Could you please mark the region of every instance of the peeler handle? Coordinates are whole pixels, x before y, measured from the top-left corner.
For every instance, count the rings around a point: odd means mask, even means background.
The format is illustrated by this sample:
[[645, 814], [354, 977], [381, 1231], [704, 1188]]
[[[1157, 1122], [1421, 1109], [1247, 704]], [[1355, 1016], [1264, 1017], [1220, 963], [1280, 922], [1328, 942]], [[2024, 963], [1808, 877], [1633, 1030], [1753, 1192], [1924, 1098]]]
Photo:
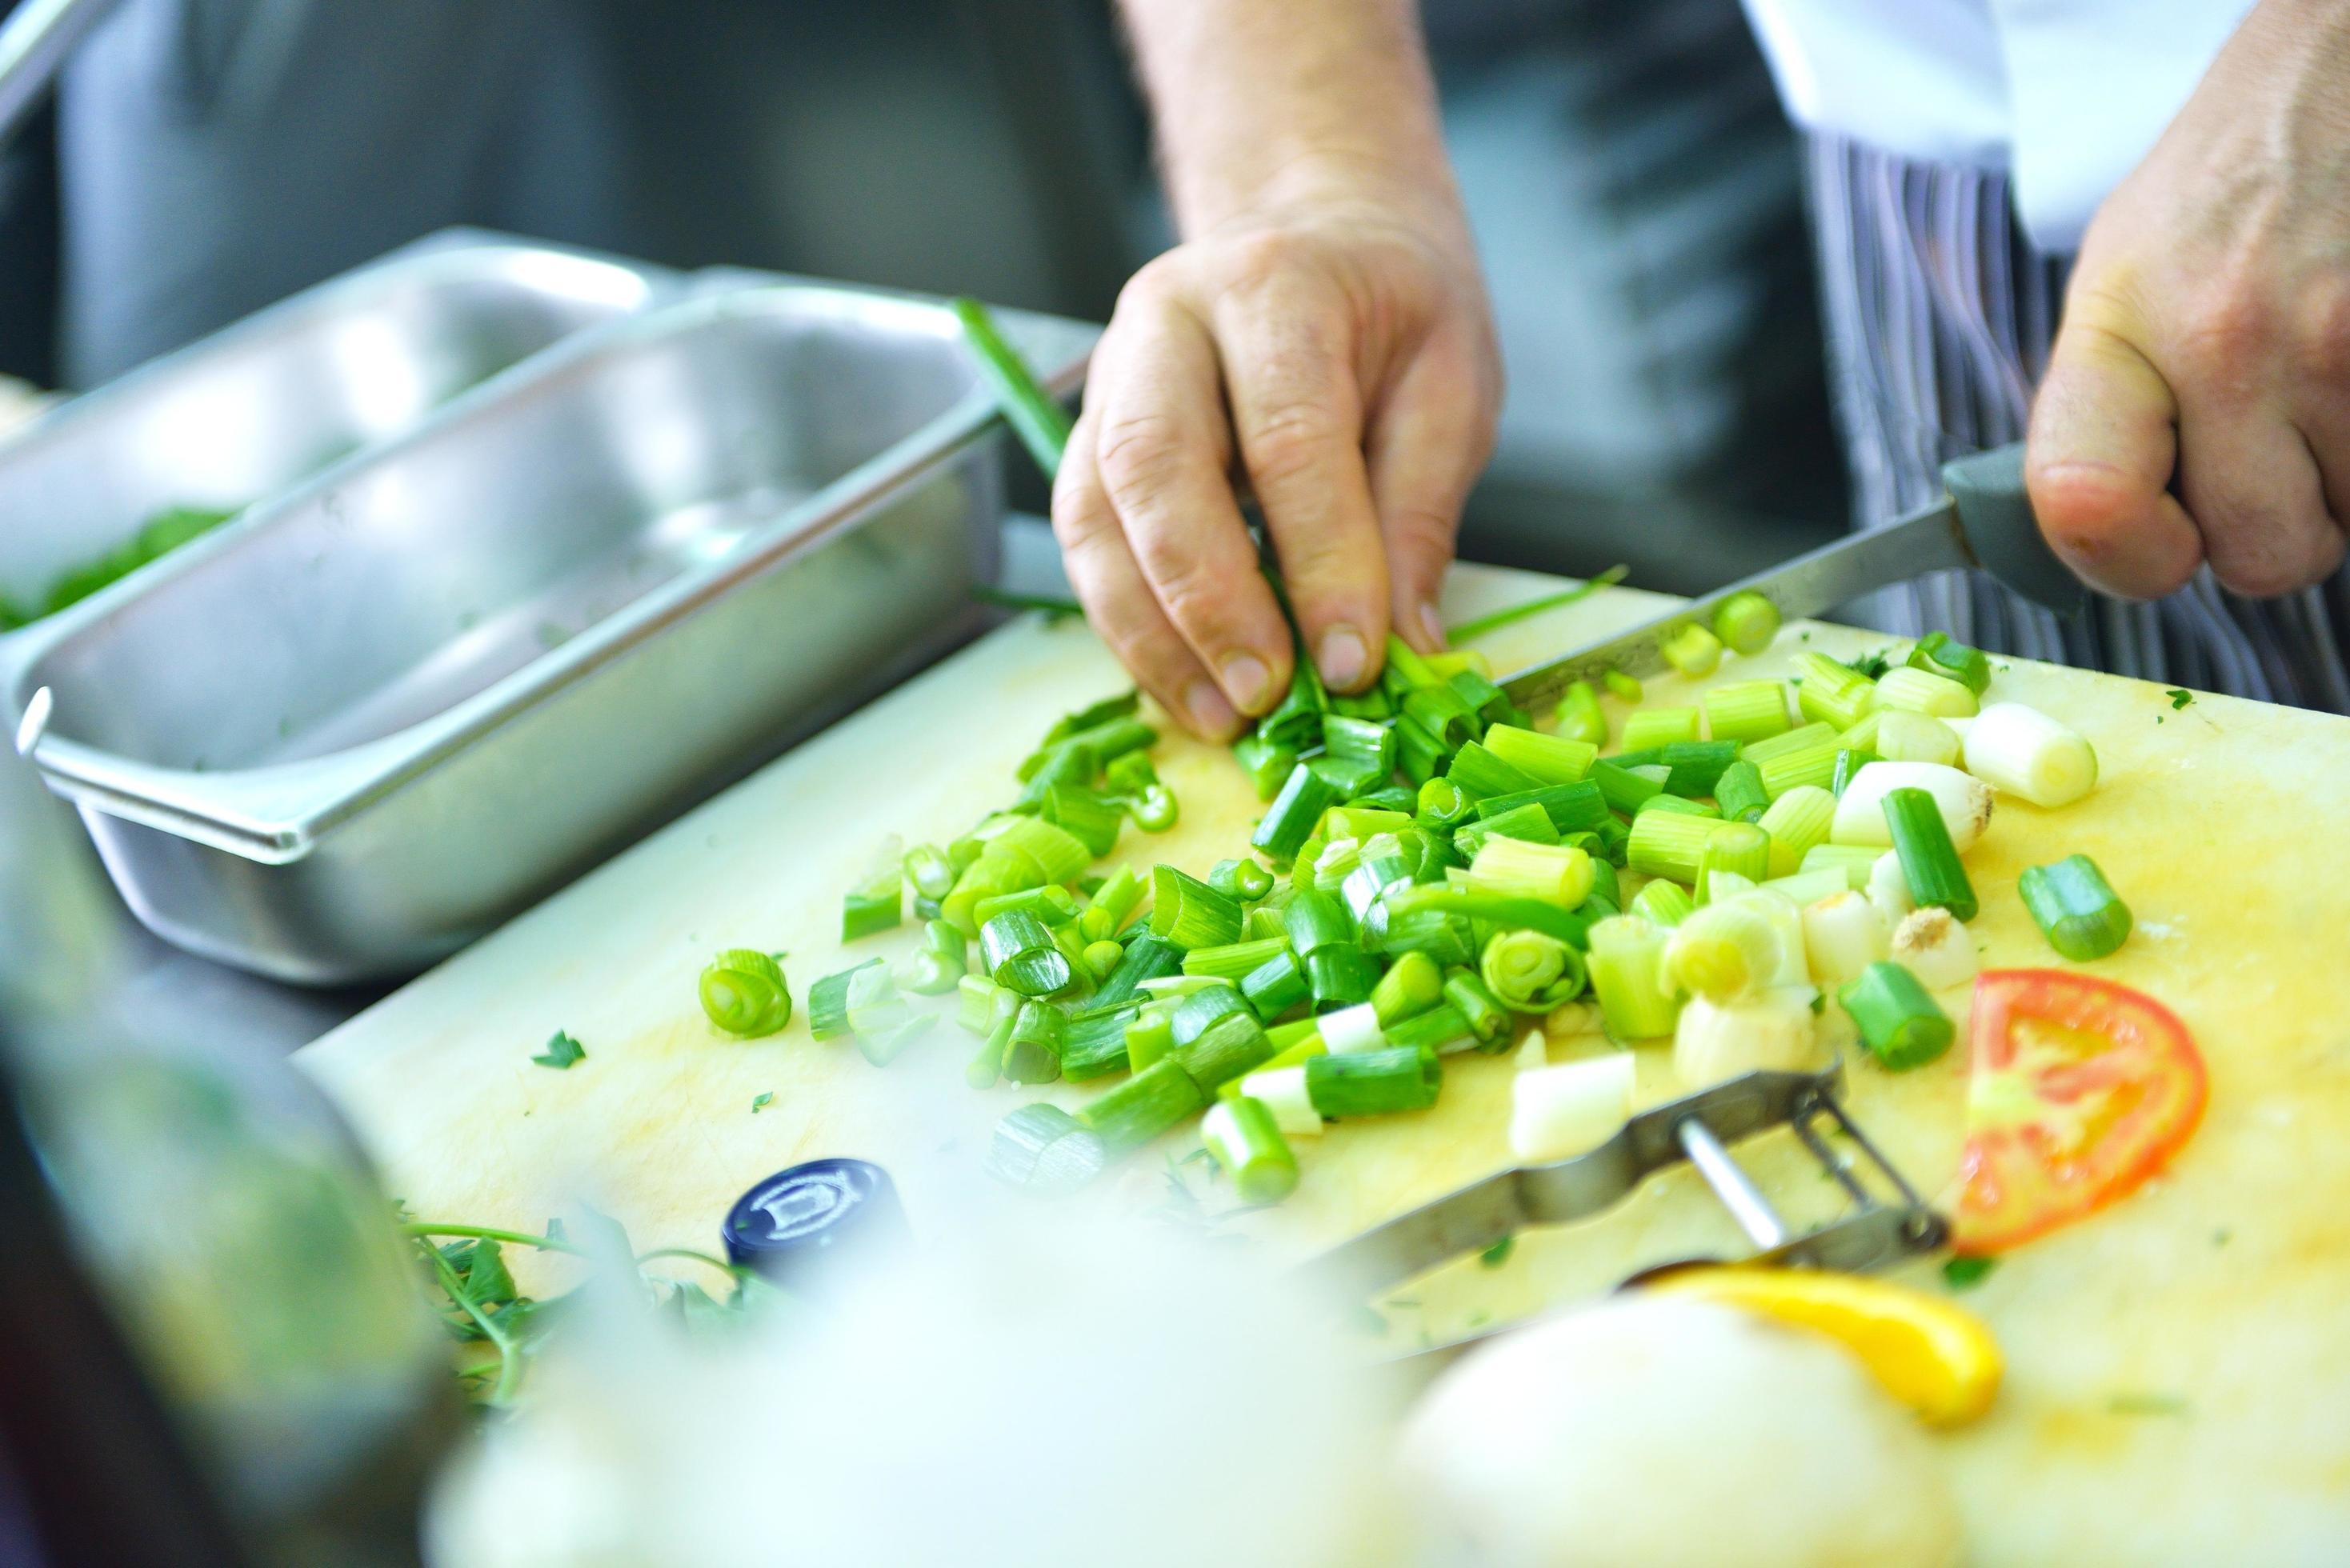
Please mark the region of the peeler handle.
[[1953, 504], [1969, 547], [1980, 566], [2005, 586], [2063, 617], [2079, 614], [2088, 604], [2087, 589], [2051, 550], [2036, 522], [2023, 482], [2024, 444], [2017, 442], [1953, 461], [1941, 468], [1941, 478]]

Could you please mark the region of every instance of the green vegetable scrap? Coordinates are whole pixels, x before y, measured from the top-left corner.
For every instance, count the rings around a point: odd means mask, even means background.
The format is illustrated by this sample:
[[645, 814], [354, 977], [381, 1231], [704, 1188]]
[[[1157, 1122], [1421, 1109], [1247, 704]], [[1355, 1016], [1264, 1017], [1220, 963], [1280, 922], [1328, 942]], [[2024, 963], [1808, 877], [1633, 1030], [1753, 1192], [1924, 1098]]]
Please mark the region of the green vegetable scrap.
[[2165, 695], [2168, 697], [2173, 711], [2182, 710], [2190, 705], [2195, 700], [2193, 692], [2185, 689], [2174, 688], [2166, 690]]
[[530, 1058], [535, 1064], [558, 1070], [567, 1070], [584, 1058], [587, 1054], [578, 1041], [564, 1031], [558, 1030], [548, 1040], [542, 1053]]
[[1941, 1272], [1948, 1286], [1953, 1290], [1966, 1290], [1980, 1284], [1996, 1269], [1997, 1259], [1987, 1256], [1960, 1256], [1950, 1258], [1944, 1262]]

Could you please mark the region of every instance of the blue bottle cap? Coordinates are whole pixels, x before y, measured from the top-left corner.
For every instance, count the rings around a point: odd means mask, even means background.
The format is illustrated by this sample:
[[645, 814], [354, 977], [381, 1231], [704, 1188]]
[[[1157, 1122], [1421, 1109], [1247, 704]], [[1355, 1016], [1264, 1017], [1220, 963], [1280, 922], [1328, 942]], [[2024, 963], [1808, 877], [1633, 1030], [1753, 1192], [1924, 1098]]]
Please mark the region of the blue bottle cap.
[[892, 1181], [879, 1166], [854, 1158], [834, 1158], [800, 1164], [759, 1182], [735, 1202], [722, 1227], [727, 1255], [736, 1264], [754, 1268], [773, 1281], [802, 1287], [816, 1284], [837, 1257], [848, 1251], [866, 1256], [887, 1251], [905, 1238], [908, 1227]]

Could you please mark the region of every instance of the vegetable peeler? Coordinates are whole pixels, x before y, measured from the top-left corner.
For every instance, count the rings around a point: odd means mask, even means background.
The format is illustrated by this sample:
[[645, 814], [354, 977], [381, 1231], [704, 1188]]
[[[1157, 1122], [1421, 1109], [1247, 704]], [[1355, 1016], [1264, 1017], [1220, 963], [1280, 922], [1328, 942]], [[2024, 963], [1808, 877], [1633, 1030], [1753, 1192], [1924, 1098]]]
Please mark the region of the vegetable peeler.
[[[1501, 1171], [1389, 1221], [1315, 1258], [1304, 1267], [1322, 1283], [1363, 1293], [1392, 1286], [1458, 1255], [1486, 1248], [1526, 1227], [1564, 1224], [1596, 1215], [1629, 1196], [1648, 1176], [1685, 1160], [1693, 1166], [1758, 1250], [1747, 1262], [1860, 1272], [1878, 1269], [1943, 1246], [1949, 1227], [1858, 1128], [1837, 1099], [1843, 1075], [1841, 1058], [1820, 1072], [1756, 1071], [1641, 1111], [1601, 1146], [1573, 1158]], [[1796, 1237], [1730, 1152], [1731, 1144], [1782, 1126], [1789, 1127], [1853, 1201], [1844, 1218]], [[1848, 1139], [1857, 1159], [1846, 1161], [1825, 1141], [1822, 1120]], [[1887, 1204], [1864, 1180], [1861, 1162], [1898, 1201]]]

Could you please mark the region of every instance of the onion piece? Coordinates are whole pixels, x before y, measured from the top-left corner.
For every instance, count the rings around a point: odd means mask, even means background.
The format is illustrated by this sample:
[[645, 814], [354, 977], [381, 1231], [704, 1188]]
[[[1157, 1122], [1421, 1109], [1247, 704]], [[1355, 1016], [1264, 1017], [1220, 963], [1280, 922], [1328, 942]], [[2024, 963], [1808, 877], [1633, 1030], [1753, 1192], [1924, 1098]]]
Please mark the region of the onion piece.
[[1979, 971], [1979, 959], [1970, 930], [1944, 909], [1931, 907], [1917, 909], [1906, 917], [1891, 934], [1890, 959], [1910, 971], [1927, 990], [1937, 991], [1968, 983]]
[[1311, 1102], [1303, 1064], [1256, 1071], [1243, 1077], [1239, 1094], [1261, 1101], [1273, 1115], [1276, 1125], [1284, 1136], [1318, 1136], [1324, 1129], [1324, 1119]]
[[1521, 1164], [1545, 1164], [1586, 1154], [1616, 1135], [1630, 1116], [1635, 1074], [1634, 1057], [1628, 1050], [1561, 1064], [1522, 1069], [1513, 1080], [1510, 1143], [1513, 1155]]
[[1893, 840], [1882, 809], [1885, 796], [1896, 788], [1921, 788], [1933, 795], [1955, 849], [1962, 853], [1978, 840], [1988, 825], [1994, 805], [1991, 788], [1982, 781], [1953, 767], [1926, 763], [1877, 761], [1865, 764], [1849, 783], [1837, 804], [1830, 832], [1834, 844], [1890, 847]]
[[1865, 891], [1868, 900], [1875, 908], [1888, 929], [1895, 927], [1918, 906], [1897, 852], [1888, 850], [1872, 865]]
[[1890, 934], [1887, 922], [1867, 898], [1847, 889], [1837, 891], [1805, 907], [1802, 918], [1809, 971], [1814, 982], [1830, 992], [1857, 976], [1870, 963], [1888, 957]]
[[2002, 702], [1985, 707], [1967, 731], [1963, 744], [1965, 771], [1991, 786], [2044, 807], [2062, 806], [2084, 797], [2097, 782], [2097, 756], [2086, 738], [2060, 721], [2022, 704]]
[[1690, 1091], [1757, 1070], [1807, 1070], [1817, 1066], [1822, 1055], [1810, 1002], [1814, 992], [1807, 987], [1776, 989], [1759, 998], [1725, 1006], [1692, 997], [1683, 1007], [1676, 1028], [1673, 1056], [1675, 1072]]

